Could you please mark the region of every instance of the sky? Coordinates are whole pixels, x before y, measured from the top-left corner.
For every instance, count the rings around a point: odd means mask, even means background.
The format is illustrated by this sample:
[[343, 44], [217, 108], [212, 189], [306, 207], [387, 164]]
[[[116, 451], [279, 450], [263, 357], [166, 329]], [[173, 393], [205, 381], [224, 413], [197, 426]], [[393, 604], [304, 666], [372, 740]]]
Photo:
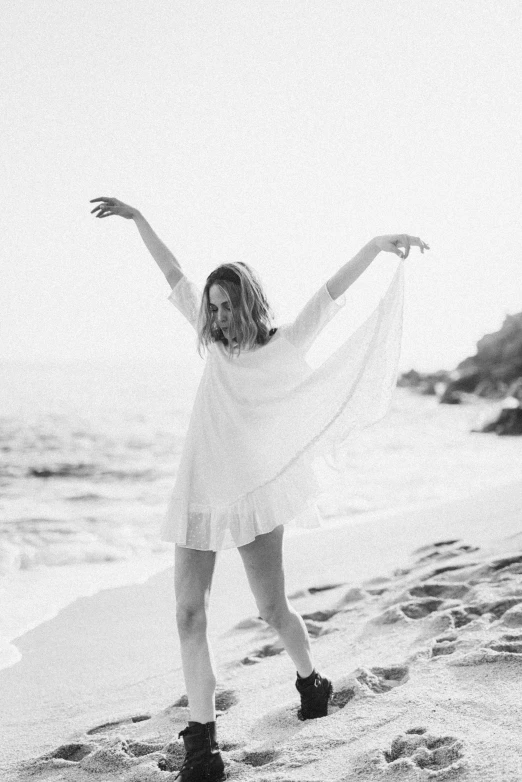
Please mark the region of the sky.
[[[72, 361], [201, 362], [195, 352], [193, 331], [167, 300], [169, 286], [145, 247], [133, 222], [117, 217], [95, 220], [89, 199], [112, 195], [138, 208], [175, 255], [187, 275], [201, 286], [209, 272], [222, 262], [243, 260], [257, 269], [279, 323], [290, 320], [324, 282], [376, 235], [403, 233], [419, 236], [432, 247], [423, 256], [416, 247], [405, 262], [406, 282], [401, 371], [449, 369], [475, 351], [478, 338], [499, 329], [506, 315], [522, 311], [520, 234], [521, 178], [521, 7], [518, 0], [403, 0], [348, 3], [344, 0], [116, 0], [99, 5], [76, 0], [6, 0], [0, 10], [2, 225], [2, 284], [0, 288], [0, 360], [66, 363]], [[368, 316], [382, 295], [399, 259], [382, 252], [348, 292], [347, 303], [335, 326], [337, 333]]]

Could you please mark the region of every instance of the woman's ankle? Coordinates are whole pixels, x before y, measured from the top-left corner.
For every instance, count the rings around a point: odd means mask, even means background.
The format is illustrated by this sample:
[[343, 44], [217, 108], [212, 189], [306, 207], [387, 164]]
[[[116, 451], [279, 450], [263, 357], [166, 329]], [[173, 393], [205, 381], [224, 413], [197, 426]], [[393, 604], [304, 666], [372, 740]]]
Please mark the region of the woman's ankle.
[[310, 674], [308, 676], [304, 677], [300, 675], [298, 671], [297, 672], [297, 677], [300, 682], [301, 683], [305, 685], [311, 684], [314, 681], [317, 674], [315, 667]]
[[215, 712], [200, 712], [196, 711], [191, 713], [188, 723], [200, 724], [204, 725], [210, 722], [216, 722], [216, 716]]

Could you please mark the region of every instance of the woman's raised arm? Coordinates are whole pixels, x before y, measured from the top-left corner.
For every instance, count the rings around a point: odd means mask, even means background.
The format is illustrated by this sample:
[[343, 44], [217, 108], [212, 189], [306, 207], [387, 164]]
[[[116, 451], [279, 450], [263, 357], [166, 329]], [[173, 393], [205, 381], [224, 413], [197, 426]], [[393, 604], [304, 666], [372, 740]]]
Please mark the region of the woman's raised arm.
[[183, 272], [176, 258], [156, 234], [148, 222], [137, 209], [115, 198], [109, 197], [98, 197], [89, 202], [102, 202], [90, 212], [98, 214], [94, 215], [99, 218], [116, 215], [129, 219], [133, 219], [147, 248], [165, 276], [172, 289], [183, 276]]
[[[331, 278], [327, 282], [328, 291], [334, 300], [343, 294], [372, 262], [380, 251], [391, 252], [404, 259], [408, 257], [411, 246], [418, 246], [423, 254], [425, 249], [429, 249], [429, 245], [422, 241], [419, 237], [415, 237], [404, 234], [400, 235], [396, 234], [376, 237], [367, 244]], [[404, 247], [404, 251], [400, 251], [399, 247]]]

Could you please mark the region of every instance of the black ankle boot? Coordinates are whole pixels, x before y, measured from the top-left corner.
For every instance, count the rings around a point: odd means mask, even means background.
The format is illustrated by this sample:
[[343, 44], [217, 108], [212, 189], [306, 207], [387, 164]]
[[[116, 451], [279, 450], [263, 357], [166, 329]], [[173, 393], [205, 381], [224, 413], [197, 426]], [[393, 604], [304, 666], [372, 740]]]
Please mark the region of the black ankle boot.
[[216, 721], [203, 724], [197, 722], [190, 725], [178, 734], [178, 738], [183, 737], [186, 754], [182, 767], [174, 779], [183, 782], [219, 782], [226, 779], [224, 771], [224, 765], [216, 738]]
[[332, 697], [333, 691], [333, 683], [327, 678], [322, 676], [314, 670], [313, 675], [305, 679], [301, 679], [298, 673], [295, 685], [300, 695], [301, 701], [301, 706], [298, 710], [297, 715], [299, 720], [313, 719], [327, 716], [328, 712], [328, 704]]

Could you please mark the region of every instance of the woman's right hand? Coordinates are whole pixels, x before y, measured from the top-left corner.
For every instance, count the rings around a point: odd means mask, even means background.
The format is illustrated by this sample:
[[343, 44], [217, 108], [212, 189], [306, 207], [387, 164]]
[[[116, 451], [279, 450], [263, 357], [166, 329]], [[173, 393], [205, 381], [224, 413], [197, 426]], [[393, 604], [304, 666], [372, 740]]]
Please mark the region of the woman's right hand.
[[101, 197], [89, 200], [91, 203], [99, 201], [102, 202], [91, 211], [91, 213], [99, 212], [94, 216], [101, 218], [112, 215], [118, 215], [128, 219], [133, 219], [138, 214], [138, 210], [127, 204], [115, 198], [107, 197]]

